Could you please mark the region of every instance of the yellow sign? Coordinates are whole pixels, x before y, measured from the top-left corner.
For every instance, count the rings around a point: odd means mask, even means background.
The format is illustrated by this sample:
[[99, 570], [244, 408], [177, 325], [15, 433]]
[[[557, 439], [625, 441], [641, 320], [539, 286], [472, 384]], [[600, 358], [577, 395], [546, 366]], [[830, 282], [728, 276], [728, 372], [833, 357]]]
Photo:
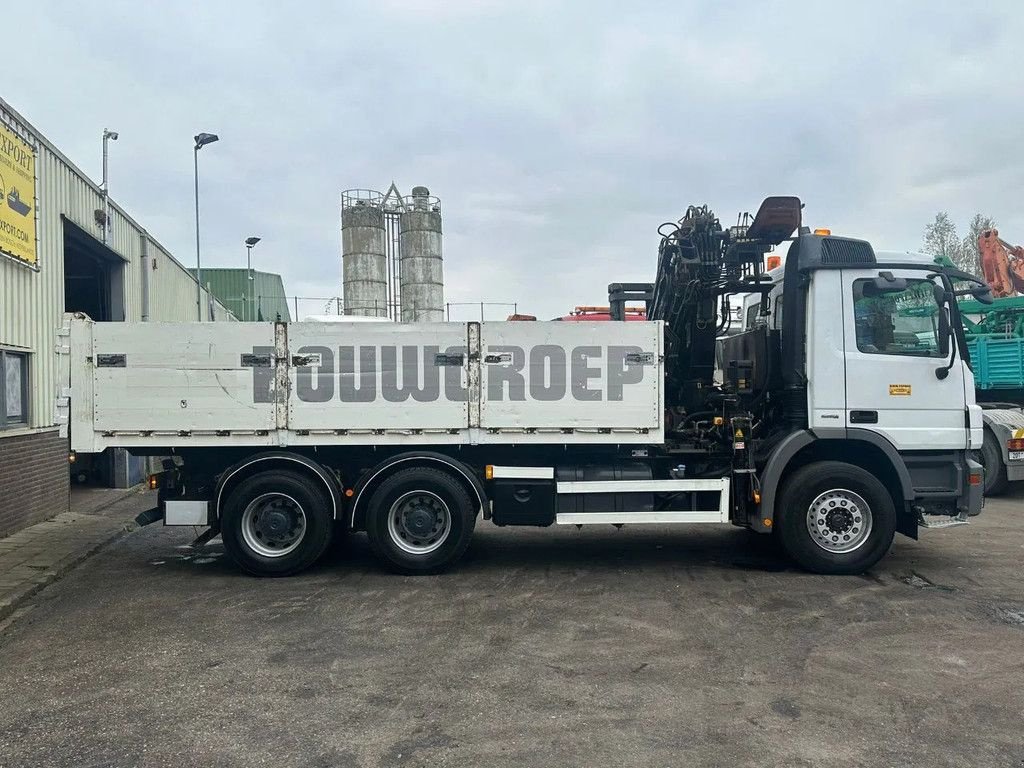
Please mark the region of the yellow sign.
[[889, 384], [889, 394], [892, 396], [911, 396], [911, 385], [907, 384]]
[[19, 137], [4, 125], [0, 123], [0, 252], [34, 266], [37, 262], [35, 153], [33, 147]]

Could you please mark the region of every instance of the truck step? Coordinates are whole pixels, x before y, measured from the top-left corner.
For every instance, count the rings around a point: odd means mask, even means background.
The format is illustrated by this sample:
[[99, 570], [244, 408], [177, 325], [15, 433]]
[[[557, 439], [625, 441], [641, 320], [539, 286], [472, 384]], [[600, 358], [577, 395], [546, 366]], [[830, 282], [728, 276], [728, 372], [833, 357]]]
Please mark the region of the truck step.
[[938, 529], [955, 527], [969, 524], [968, 520], [964, 516], [951, 517], [947, 516], [925, 515], [920, 515], [918, 523], [922, 527], [932, 529]]
[[724, 522], [722, 514], [719, 510], [707, 511], [690, 511], [658, 511], [571, 513], [560, 513], [556, 515], [556, 524], [563, 525], [607, 524], [615, 525], [632, 524], [643, 524], [708, 523], [719, 523]]
[[711, 479], [639, 480], [605, 481], [561, 481], [556, 484], [557, 494], [561, 496], [580, 494], [629, 494], [638, 493], [678, 494], [703, 492], [715, 500], [705, 499], [702, 505], [707, 504], [708, 508], [702, 509], [627, 510], [591, 512], [558, 512], [554, 521], [560, 525], [613, 524], [611, 525], [638, 524], [717, 523], [728, 523], [728, 513], [730, 482], [728, 478]]

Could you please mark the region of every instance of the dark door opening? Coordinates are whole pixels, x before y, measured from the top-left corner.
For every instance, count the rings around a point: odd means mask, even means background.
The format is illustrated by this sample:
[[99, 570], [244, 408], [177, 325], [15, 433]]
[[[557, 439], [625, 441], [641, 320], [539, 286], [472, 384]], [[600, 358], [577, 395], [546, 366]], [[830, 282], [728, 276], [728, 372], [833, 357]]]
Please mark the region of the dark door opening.
[[[125, 321], [124, 277], [126, 260], [79, 226], [62, 216], [64, 255], [64, 307], [66, 312], [83, 312], [96, 322]], [[138, 464], [142, 460], [129, 457], [123, 450], [109, 449], [102, 453], [93, 455], [80, 455], [71, 466], [71, 476], [74, 483], [104, 487], [117, 487], [116, 478], [126, 474], [123, 464], [128, 459]]]
[[83, 312], [96, 322], [125, 321], [124, 302], [124, 274], [125, 260], [101, 242], [64, 217], [64, 278], [65, 312]]

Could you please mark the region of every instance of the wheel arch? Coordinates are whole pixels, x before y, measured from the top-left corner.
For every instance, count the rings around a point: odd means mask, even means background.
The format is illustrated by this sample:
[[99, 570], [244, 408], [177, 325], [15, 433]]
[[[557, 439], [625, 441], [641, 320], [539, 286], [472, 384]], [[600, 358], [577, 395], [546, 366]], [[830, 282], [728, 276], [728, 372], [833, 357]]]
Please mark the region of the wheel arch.
[[219, 522], [224, 501], [233, 489], [243, 481], [259, 473], [275, 468], [300, 472], [322, 484], [327, 489], [332, 505], [332, 519], [337, 520], [342, 516], [343, 504], [343, 496], [341, 487], [336, 477], [319, 463], [303, 455], [282, 451], [273, 451], [247, 457], [226, 469], [220, 476], [214, 495], [214, 520]]
[[821, 437], [808, 430], [793, 433], [785, 438], [770, 455], [762, 473], [761, 484], [761, 513], [754, 522], [755, 529], [764, 532], [770, 531], [770, 525], [764, 525], [764, 519], [774, 520], [776, 516], [776, 502], [781, 485], [787, 476], [801, 467], [816, 461], [839, 461], [865, 469], [879, 478], [889, 491], [897, 511], [897, 530], [913, 538], [917, 537], [916, 517], [911, 513], [909, 505], [915, 495], [909, 471], [895, 447], [883, 437], [867, 430], [847, 429], [842, 437]]
[[476, 499], [480, 511], [485, 511], [487, 507], [487, 496], [482, 482], [473, 470], [465, 463], [448, 455], [427, 451], [398, 454], [387, 459], [362, 474], [353, 489], [352, 503], [349, 512], [349, 525], [352, 530], [364, 529], [367, 503], [375, 488], [394, 471], [413, 467], [448, 468], [465, 488], [472, 499]]

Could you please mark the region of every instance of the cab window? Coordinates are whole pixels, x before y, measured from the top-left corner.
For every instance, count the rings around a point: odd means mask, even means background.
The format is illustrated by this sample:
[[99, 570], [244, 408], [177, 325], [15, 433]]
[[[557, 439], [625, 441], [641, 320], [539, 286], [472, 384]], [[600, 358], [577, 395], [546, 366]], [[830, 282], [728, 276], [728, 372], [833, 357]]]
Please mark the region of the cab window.
[[944, 357], [940, 351], [938, 327], [938, 306], [934, 298], [933, 284], [927, 280], [907, 280], [907, 288], [900, 292], [865, 296], [865, 287], [874, 281], [866, 279], [854, 281], [853, 292], [857, 348], [865, 353], [921, 357]]
[[744, 330], [752, 330], [759, 318], [760, 312], [760, 303], [756, 303], [746, 308], [746, 317], [744, 326]]

